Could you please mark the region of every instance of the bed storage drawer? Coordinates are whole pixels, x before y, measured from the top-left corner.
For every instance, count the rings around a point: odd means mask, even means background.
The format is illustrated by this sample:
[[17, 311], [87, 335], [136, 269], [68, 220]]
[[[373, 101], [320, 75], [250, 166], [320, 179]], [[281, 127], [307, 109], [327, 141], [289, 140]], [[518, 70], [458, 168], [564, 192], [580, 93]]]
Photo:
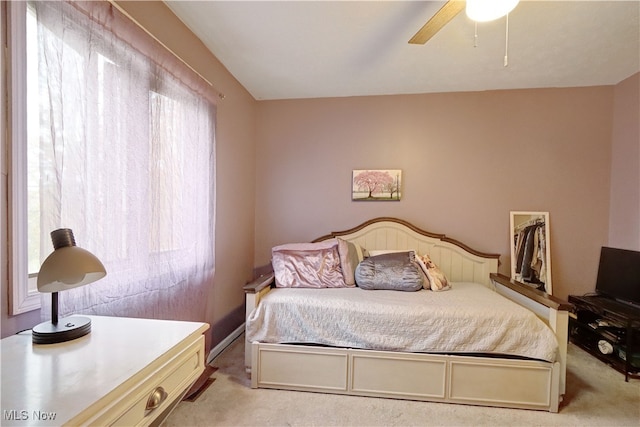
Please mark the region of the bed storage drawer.
[[410, 354], [387, 355], [374, 353], [370, 355], [365, 353], [354, 351], [352, 359], [351, 389], [356, 393], [373, 395], [377, 396], [386, 395], [393, 397], [401, 396], [415, 399], [432, 398], [445, 398], [446, 386], [446, 360], [433, 356]]
[[[546, 408], [550, 406], [550, 395], [552, 374], [552, 365], [542, 362], [538, 364], [534, 361], [521, 362], [516, 360], [506, 366], [504, 360], [498, 365], [494, 360], [477, 358], [471, 362], [453, 359], [450, 363], [450, 396], [451, 400], [463, 402], [484, 402], [489, 405], [493, 404], [503, 406], [508, 402], [520, 407], [529, 405], [533, 408], [537, 407]], [[525, 383], [528, 387], [521, 387]]]
[[274, 347], [262, 344], [258, 351], [254, 352], [253, 366], [258, 366], [258, 375], [252, 375], [252, 387], [263, 387], [276, 388], [281, 387], [302, 389], [303, 390], [312, 388], [338, 392], [347, 390], [347, 372], [348, 358], [344, 351], [313, 347], [279, 345]]
[[500, 359], [476, 356], [464, 356], [437, 354], [407, 353], [295, 345], [252, 343], [252, 387], [308, 391], [417, 400], [545, 410], [557, 413], [559, 390], [557, 386], [560, 369], [559, 362], [551, 363], [532, 360]]

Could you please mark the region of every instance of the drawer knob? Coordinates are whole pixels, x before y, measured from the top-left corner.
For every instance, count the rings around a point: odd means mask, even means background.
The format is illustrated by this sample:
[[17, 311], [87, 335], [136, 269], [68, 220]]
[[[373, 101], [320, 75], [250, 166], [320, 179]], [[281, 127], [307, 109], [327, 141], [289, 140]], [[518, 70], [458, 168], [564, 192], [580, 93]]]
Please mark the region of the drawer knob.
[[161, 405], [167, 397], [168, 393], [164, 389], [163, 387], [159, 386], [152, 392], [147, 401], [146, 407], [146, 411], [151, 411], [155, 409]]

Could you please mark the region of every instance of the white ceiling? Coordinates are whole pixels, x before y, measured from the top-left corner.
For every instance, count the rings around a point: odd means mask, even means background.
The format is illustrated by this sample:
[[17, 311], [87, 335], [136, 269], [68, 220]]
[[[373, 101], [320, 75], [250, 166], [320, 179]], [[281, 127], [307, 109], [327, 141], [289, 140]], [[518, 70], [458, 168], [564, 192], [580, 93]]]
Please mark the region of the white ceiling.
[[506, 18], [478, 25], [478, 43], [474, 48], [474, 24], [463, 11], [423, 46], [406, 43], [442, 5], [443, 1], [317, 1], [165, 1], [175, 14], [192, 30], [245, 88], [258, 100], [487, 90], [494, 89], [591, 86], [615, 84], [640, 70], [640, 1], [522, 1], [509, 16], [508, 66], [504, 68]]

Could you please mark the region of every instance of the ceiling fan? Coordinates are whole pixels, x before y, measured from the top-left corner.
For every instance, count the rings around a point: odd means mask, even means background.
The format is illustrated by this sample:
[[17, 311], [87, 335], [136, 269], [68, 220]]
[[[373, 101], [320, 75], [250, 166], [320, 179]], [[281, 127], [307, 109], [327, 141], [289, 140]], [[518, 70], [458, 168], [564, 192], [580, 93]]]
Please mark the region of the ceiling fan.
[[477, 22], [481, 22], [493, 20], [508, 14], [518, 4], [519, 0], [448, 0], [423, 26], [409, 41], [410, 44], [424, 44], [430, 39], [465, 8], [468, 17]]
[[430, 39], [458, 14], [465, 8], [466, 1], [448, 0], [420, 29], [409, 41], [410, 44], [425, 44]]

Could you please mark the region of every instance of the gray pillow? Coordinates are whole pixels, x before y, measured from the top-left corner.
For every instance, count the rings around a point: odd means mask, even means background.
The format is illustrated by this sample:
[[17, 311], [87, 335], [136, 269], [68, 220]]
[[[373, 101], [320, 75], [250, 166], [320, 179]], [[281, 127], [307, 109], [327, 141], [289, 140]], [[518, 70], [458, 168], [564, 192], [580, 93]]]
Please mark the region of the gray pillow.
[[415, 253], [411, 251], [409, 252], [400, 252], [384, 254], [370, 257], [359, 263], [355, 272], [355, 279], [357, 286], [369, 290], [382, 290], [417, 291], [423, 288], [424, 276], [415, 261]]

